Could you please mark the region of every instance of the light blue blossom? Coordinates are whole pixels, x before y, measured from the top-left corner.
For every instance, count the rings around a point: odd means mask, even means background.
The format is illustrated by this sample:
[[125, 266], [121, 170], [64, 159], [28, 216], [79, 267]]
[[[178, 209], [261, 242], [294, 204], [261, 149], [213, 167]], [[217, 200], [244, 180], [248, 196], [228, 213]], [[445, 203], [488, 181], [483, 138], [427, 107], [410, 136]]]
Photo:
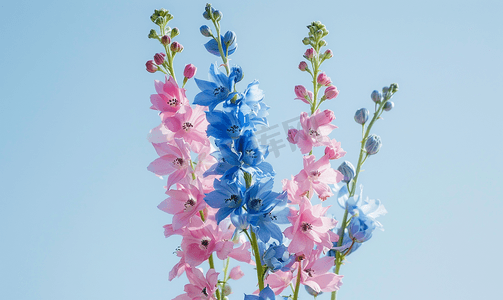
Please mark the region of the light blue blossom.
[[[236, 34], [232, 31], [227, 31], [225, 35], [220, 37], [222, 46], [223, 52], [226, 57], [234, 53], [237, 48], [237, 41]], [[205, 46], [206, 50], [212, 54], [221, 57], [217, 41], [215, 39], [211, 39], [211, 40], [207, 42], [204, 46]]]
[[272, 289], [271, 289], [268, 284], [267, 287], [266, 287], [261, 291], [260, 292], [258, 296], [254, 295], [247, 295], [245, 294], [244, 300], [275, 300], [276, 298], [276, 297]]
[[196, 83], [201, 92], [196, 95], [193, 103], [199, 105], [208, 106], [210, 111], [213, 111], [216, 106], [220, 103], [224, 101], [232, 99], [237, 93], [232, 91], [233, 84], [233, 80], [223, 73], [219, 71], [216, 64], [211, 64], [209, 72], [209, 77], [210, 81], [202, 80], [195, 78]]

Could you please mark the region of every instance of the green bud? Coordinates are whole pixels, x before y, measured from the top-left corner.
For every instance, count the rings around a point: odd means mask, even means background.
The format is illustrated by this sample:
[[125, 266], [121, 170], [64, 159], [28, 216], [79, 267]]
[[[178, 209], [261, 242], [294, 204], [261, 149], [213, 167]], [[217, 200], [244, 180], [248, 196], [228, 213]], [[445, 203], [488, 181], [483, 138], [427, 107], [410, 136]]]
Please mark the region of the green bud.
[[153, 39], [159, 38], [158, 37], [158, 36], [157, 32], [153, 29], [151, 29], [149, 33], [148, 38]]
[[328, 43], [324, 40], [322, 40], [319, 42], [319, 46], [322, 47], [326, 46], [327, 44]]
[[174, 27], [171, 31], [171, 35], [170, 33], [171, 38], [173, 38], [177, 36], [178, 34], [179, 36], [179, 29], [175, 27], [175, 29]]
[[152, 14], [150, 18], [153, 23], [154, 21], [154, 24], [159, 17], [159, 15], [158, 10], [155, 10], [153, 14]]
[[390, 89], [391, 93], [395, 93], [397, 92], [399, 88], [397, 83], [392, 83], [390, 86], [389, 91]]
[[302, 40], [302, 41], [304, 45], [309, 45], [310, 43], [310, 38], [306, 37]]
[[163, 25], [164, 21], [164, 17], [158, 17], [154, 22], [156, 25], [161, 26]]

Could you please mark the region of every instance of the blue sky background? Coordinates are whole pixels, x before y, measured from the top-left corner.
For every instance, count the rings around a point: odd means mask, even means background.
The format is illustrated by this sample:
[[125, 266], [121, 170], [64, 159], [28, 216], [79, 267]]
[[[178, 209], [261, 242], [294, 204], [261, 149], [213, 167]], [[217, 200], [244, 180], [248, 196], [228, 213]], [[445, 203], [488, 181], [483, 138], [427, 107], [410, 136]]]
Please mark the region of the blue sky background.
[[[239, 88], [258, 78], [270, 109], [269, 123], [273, 126], [297, 116], [308, 107], [299, 101], [293, 101], [295, 84], [309, 85], [309, 75], [296, 70], [306, 48], [301, 42], [311, 21], [321, 20], [331, 33], [326, 39], [335, 56], [322, 67], [340, 91], [340, 95], [323, 106], [335, 111], [337, 128], [332, 134], [349, 154], [344, 158], [356, 164], [360, 129], [353, 119], [354, 112], [361, 107], [371, 108], [370, 92], [397, 81], [401, 88], [394, 98], [395, 106], [372, 130], [384, 139], [380, 153], [368, 159], [360, 179], [366, 196], [381, 199], [389, 213], [380, 220], [386, 227], [351, 256], [340, 272], [345, 276], [339, 299], [480, 299], [501, 297], [501, 239], [503, 196], [501, 186], [502, 148], [501, 127], [503, 67], [503, 2], [499, 1], [319, 1], [312, 5], [305, 1], [213, 1], [212, 5], [224, 13], [222, 29], [236, 31], [239, 47], [231, 62], [242, 66], [246, 78]], [[217, 59], [204, 50], [199, 27], [209, 23], [201, 17], [206, 1], [13, 1], [0, 4], [0, 201], [0, 299], [171, 299], [182, 292], [186, 278], [167, 282], [168, 272], [177, 261], [173, 253], [180, 241], [177, 237], [164, 239], [162, 226], [171, 222], [170, 216], [155, 208], [164, 198], [163, 183], [145, 168], [157, 156], [145, 136], [160, 120], [150, 108], [149, 95], [155, 92], [153, 81], [164, 76], [146, 73], [144, 63], [162, 48], [146, 36], [153, 25], [149, 18], [154, 9], [164, 7], [176, 17], [169, 24], [182, 30], [177, 40], [186, 48], [175, 60], [176, 73], [180, 76], [186, 63], [198, 66], [197, 78], [205, 79], [209, 65]], [[302, 166], [301, 154], [284, 147], [278, 157], [268, 157], [277, 172], [276, 187], [279, 191], [281, 180], [299, 172]], [[245, 269], [251, 275], [236, 283], [230, 299], [242, 299], [242, 292], [251, 293], [252, 268]], [[199, 92], [192, 80], [186, 86], [189, 99]]]

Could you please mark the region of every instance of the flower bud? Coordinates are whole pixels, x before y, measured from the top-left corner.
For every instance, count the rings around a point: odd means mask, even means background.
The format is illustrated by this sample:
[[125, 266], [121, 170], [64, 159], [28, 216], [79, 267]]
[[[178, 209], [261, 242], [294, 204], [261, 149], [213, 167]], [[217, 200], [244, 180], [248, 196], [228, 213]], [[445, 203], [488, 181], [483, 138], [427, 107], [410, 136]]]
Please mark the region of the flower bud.
[[326, 99], [332, 99], [336, 97], [339, 93], [338, 89], [335, 86], [331, 85], [333, 86], [329, 86], [325, 89], [325, 93], [324, 94]]
[[206, 4], [205, 11], [203, 14], [203, 17], [208, 20], [211, 20], [213, 17], [213, 12], [215, 11], [211, 6], [211, 4]]
[[365, 124], [368, 119], [369, 115], [369, 111], [365, 108], [360, 108], [362, 109], [357, 110], [355, 114], [354, 118], [357, 123], [361, 125]]
[[188, 79], [192, 78], [195, 74], [197, 69], [193, 64], [189, 64], [185, 66], [184, 73], [184, 77], [188, 78]]
[[165, 54], [161, 52], [162, 53], [156, 53], [154, 56], [154, 60], [157, 65], [162, 65], [165, 59]]
[[223, 13], [218, 10], [215, 10], [213, 13], [216, 21], [220, 21], [223, 17]]
[[153, 29], [151, 29], [149, 33], [148, 38], [153, 39], [157, 38], [158, 36], [157, 32]]
[[307, 68], [308, 70], [308, 67], [307, 62], [303, 61], [302, 60], [299, 64], [299, 67], [298, 68], [302, 71], [306, 71]]
[[322, 294], [324, 293], [322, 292], [323, 291], [317, 292], [309, 286], [308, 285], [304, 285], [307, 293], [312, 296], [315, 297]]
[[316, 54], [316, 50], [315, 52], [314, 48], [311, 48], [307, 49], [304, 55], [304, 58], [308, 59], [312, 59]]
[[381, 93], [378, 92], [380, 91], [374, 90], [371, 94], [371, 99], [376, 103], [380, 103], [382, 99], [382, 97]]
[[319, 42], [319, 46], [322, 47], [326, 46], [327, 44], [328, 43], [324, 40], [322, 40]]
[[210, 37], [212, 36], [212, 32], [210, 28], [206, 25], [204, 25], [200, 27], [200, 31], [202, 35], [206, 37]]
[[298, 130], [293, 128], [292, 128], [288, 130], [288, 134], [287, 139], [290, 143], [294, 144], [298, 144], [297, 143], [295, 139], [298, 132]]
[[382, 93], [385, 94], [389, 91], [389, 87], [383, 87], [382, 89]]
[[391, 93], [396, 93], [398, 90], [398, 85], [397, 83], [393, 83], [391, 84], [389, 90], [390, 88]]
[[303, 44], [305, 45], [309, 45], [310, 43], [310, 39], [307, 37], [305, 37], [302, 41]]
[[171, 45], [171, 51], [172, 51], [176, 53], [182, 52], [183, 50], [183, 46], [179, 43], [175, 41]]
[[323, 72], [319, 74], [317, 78], [317, 83], [324, 86], [327, 86], [331, 84], [331, 79]]
[[223, 41], [227, 46], [231, 45], [231, 44], [235, 43], [237, 37], [235, 33], [236, 32], [231, 31], [227, 31], [224, 36]]
[[355, 175], [355, 169], [353, 165], [348, 161], [344, 161], [337, 169], [344, 177], [342, 181], [346, 183], [350, 182], [354, 177]]
[[365, 149], [368, 155], [373, 155], [377, 153], [379, 151], [382, 144], [381, 138], [378, 136], [374, 134], [371, 134], [367, 139], [365, 145]]
[[208, 12], [206, 11], [204, 12], [203, 13], [203, 18], [205, 18], [207, 20], [211, 20], [211, 19]]
[[394, 107], [394, 103], [391, 101], [387, 101], [384, 105], [384, 109], [385, 111], [389, 111]]
[[176, 27], [172, 29], [170, 34], [171, 38], [173, 38], [180, 34], [178, 27], [177, 29]]
[[231, 286], [230, 285], [226, 283], [223, 288], [222, 291], [223, 295], [226, 296], [230, 295], [232, 292]]
[[332, 50], [329, 49], [325, 51], [324, 55], [324, 59], [328, 59], [333, 57], [333, 53]]
[[155, 73], [158, 69], [157, 65], [155, 64], [153, 60], [150, 60], [146, 62], [146, 70], [151, 73]]
[[235, 83], [239, 82], [243, 79], [244, 75], [241, 67], [239, 66], [235, 66], [231, 68], [230, 76], [228, 77], [233, 78], [233, 79]]
[[162, 35], [161, 42], [163, 45], [167, 45], [171, 43], [171, 39], [168, 35], [164, 35], [163, 37]]

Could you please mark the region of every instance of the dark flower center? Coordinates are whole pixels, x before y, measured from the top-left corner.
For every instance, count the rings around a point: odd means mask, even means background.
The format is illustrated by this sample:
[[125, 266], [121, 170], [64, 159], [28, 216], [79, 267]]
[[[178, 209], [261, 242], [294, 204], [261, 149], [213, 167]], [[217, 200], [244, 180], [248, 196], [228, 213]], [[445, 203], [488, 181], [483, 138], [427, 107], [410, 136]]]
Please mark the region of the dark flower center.
[[239, 133], [240, 129], [240, 127], [236, 125], [231, 125], [233, 126], [230, 126], [227, 130], [229, 134], [234, 135], [237, 133]]
[[252, 199], [249, 204], [249, 207], [253, 210], [257, 211], [260, 210], [263, 201], [260, 199]]
[[312, 230], [312, 224], [305, 222], [303, 222], [301, 226], [302, 231], [305, 232]]
[[190, 122], [185, 122], [182, 126], [182, 127], [186, 132], [190, 130], [190, 129], [194, 127]]
[[239, 195], [231, 195], [230, 198], [226, 199], [225, 198], [226, 205], [230, 208], [234, 208], [238, 207], [241, 201], [241, 199], [237, 196]]
[[184, 211], [188, 211], [192, 209], [193, 206], [195, 206], [196, 202], [194, 199], [191, 198], [189, 199], [184, 203], [184, 207], [185, 207]]
[[184, 164], [184, 159], [182, 158], [176, 158], [173, 162], [174, 165], [180, 167]]
[[253, 158], [257, 158], [256, 151], [253, 149], [247, 149], [249, 150], [245, 150], [245, 154], [249, 157]]
[[220, 87], [215, 88], [213, 92], [214, 96], [220, 99], [223, 99], [228, 96], [227, 95], [228, 93], [226, 88], [222, 86], [218, 86]]
[[319, 132], [315, 130], [311, 129], [309, 129], [309, 135], [313, 137], [315, 137], [320, 136]]
[[206, 296], [208, 296], [207, 290], [206, 287], [204, 287], [201, 292], [203, 294]]
[[200, 248], [203, 250], [206, 250], [208, 248], [210, 241], [210, 239], [206, 237], [202, 239], [200, 244]]
[[173, 98], [169, 100], [168, 99], [167, 104], [173, 107], [178, 105], [179, 102], [178, 101], [176, 98]]
[[311, 277], [313, 277], [314, 271], [315, 270], [313, 270], [309, 268], [310, 269], [307, 269], [303, 270]]
[[322, 174], [317, 170], [312, 171], [310, 172], [310, 176], [314, 178], [312, 179], [318, 179], [318, 177]]

